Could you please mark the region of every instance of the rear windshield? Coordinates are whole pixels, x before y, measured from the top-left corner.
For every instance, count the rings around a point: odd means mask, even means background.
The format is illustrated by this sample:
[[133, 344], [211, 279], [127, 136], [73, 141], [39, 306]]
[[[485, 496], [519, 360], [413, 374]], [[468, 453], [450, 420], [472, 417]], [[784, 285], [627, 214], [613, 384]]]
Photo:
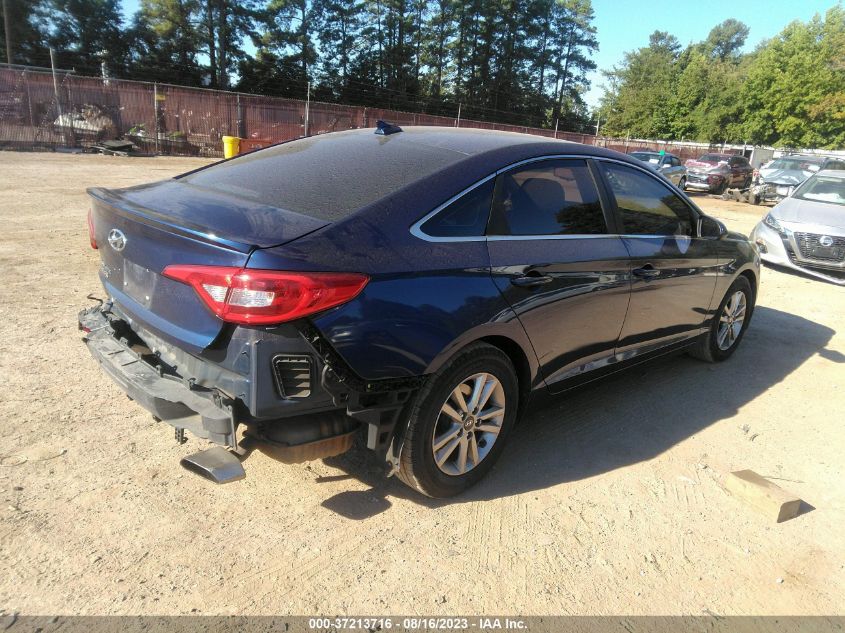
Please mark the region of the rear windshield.
[[426, 144], [405, 133], [379, 137], [368, 130], [323, 135], [288, 142], [220, 163], [182, 177], [183, 182], [306, 215], [326, 221], [337, 221], [411, 183], [429, 175], [466, 156], [458, 152]]
[[802, 171], [818, 171], [820, 167], [820, 162], [810, 161], [805, 159], [793, 158], [778, 158], [765, 167], [771, 169]]
[[697, 161], [711, 163], [716, 163], [724, 161], [726, 162], [729, 160], [730, 156], [715, 154], [707, 154], [700, 157]]
[[660, 160], [661, 156], [657, 154], [641, 152], [633, 152], [629, 155], [641, 161], [646, 162], [653, 164], [658, 164]]

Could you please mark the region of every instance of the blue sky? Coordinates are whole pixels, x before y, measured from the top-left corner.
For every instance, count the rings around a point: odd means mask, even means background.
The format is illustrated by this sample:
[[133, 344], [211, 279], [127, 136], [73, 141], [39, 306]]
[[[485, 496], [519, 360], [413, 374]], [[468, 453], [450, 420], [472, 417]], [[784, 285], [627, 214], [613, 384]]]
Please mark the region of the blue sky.
[[[750, 51], [760, 42], [777, 34], [789, 23], [796, 19], [807, 21], [817, 13], [822, 13], [838, 3], [832, 0], [666, 0], [660, 2], [640, 0], [593, 0], [597, 33], [600, 49], [594, 57], [599, 70], [591, 74], [592, 88], [586, 97], [588, 104], [595, 106], [602, 94], [603, 79], [599, 71], [610, 68], [622, 61], [625, 52], [647, 45], [649, 35], [656, 30], [668, 31], [676, 36], [683, 45], [704, 39], [713, 26], [729, 18], [737, 19], [749, 26], [750, 32], [745, 48]], [[127, 20], [138, 9], [139, 0], [122, 0], [125, 16]]]

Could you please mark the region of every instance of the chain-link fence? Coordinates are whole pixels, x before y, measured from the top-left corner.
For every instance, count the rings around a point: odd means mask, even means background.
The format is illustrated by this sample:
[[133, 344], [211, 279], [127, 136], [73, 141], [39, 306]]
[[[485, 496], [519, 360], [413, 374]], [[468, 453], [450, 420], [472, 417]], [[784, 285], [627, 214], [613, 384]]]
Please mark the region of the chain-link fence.
[[223, 135], [272, 142], [279, 142], [304, 136], [357, 128], [374, 127], [377, 120], [382, 119], [398, 125], [442, 125], [521, 132], [591, 144], [595, 138], [590, 135], [528, 127], [477, 121], [373, 108], [280, 98], [125, 80], [84, 77], [65, 72], [50, 73], [38, 70], [0, 67], [0, 148], [25, 150], [90, 147], [106, 140], [123, 139], [132, 141], [144, 154], [221, 156]]

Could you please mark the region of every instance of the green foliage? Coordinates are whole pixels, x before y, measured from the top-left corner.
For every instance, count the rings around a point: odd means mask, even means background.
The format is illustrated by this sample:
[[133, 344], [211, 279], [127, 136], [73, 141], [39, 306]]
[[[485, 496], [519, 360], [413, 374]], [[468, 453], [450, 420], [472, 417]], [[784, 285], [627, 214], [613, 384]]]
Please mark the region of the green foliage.
[[142, 0], [140, 9], [133, 20], [129, 36], [131, 61], [128, 75], [133, 78], [150, 79], [170, 83], [195, 85], [201, 81], [202, 72], [196, 53], [201, 47], [201, 35], [192, 17], [201, 10], [200, 0]]
[[755, 62], [750, 70], [742, 92], [745, 108], [745, 131], [752, 142], [798, 147], [840, 148], [845, 144], [845, 12], [840, 5], [829, 9], [824, 18], [817, 16], [808, 23], [794, 22], [757, 52]]
[[[11, 28], [12, 59], [6, 59], [6, 34], [4, 28], [0, 28], [0, 60], [6, 63], [11, 63], [31, 65], [42, 65], [44, 61], [44, 53], [47, 46], [48, 27], [46, 21], [49, 8], [40, 0], [7, 0], [3, 5], [9, 13], [8, 22]], [[2, 15], [2, 7], [0, 7], [0, 15]]]
[[678, 75], [679, 45], [677, 39], [665, 32], [655, 31], [650, 37], [649, 46], [626, 54], [622, 67], [614, 71], [615, 94], [608, 100], [609, 111], [605, 113], [605, 134], [646, 138], [666, 138], [672, 134], [669, 104]]
[[101, 62], [107, 61], [113, 72], [124, 73], [128, 64], [129, 46], [124, 36], [122, 15], [119, 0], [47, 0], [43, 6], [51, 16], [51, 30], [46, 42], [58, 51], [58, 64], [63, 67], [98, 74]]
[[48, 47], [56, 48], [59, 66], [89, 75], [98, 74], [104, 61], [110, 76], [222, 88], [233, 86], [241, 91], [303, 98], [308, 82], [316, 99], [455, 116], [460, 103], [463, 117], [551, 127], [559, 119], [561, 129], [586, 129], [590, 120], [583, 96], [589, 88], [588, 73], [596, 67], [591, 58], [598, 47], [591, 0], [140, 0], [139, 10], [125, 24], [118, 0], [6, 0], [13, 21], [12, 46], [16, 62], [49, 66]]
[[621, 66], [605, 74], [608, 81], [598, 114], [605, 121], [604, 132], [609, 135], [680, 140], [766, 144], [795, 147], [841, 148], [845, 145], [845, 10], [839, 5], [805, 23], [796, 21], [754, 51], [743, 55], [740, 51], [748, 34], [748, 27], [735, 20], [727, 20], [713, 28], [705, 40], [680, 51], [676, 40], [666, 33], [654, 32], [648, 47], [627, 53]]

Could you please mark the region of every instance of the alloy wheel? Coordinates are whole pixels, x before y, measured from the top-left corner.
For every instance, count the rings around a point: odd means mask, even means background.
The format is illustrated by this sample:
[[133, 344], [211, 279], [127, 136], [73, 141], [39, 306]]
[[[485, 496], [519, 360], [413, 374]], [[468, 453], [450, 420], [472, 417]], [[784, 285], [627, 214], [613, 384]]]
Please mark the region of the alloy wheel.
[[503, 386], [495, 376], [489, 373], [476, 373], [466, 378], [455, 386], [442, 406], [433, 432], [432, 448], [435, 464], [443, 473], [453, 476], [463, 475], [478, 466], [489, 454], [500, 433], [505, 418], [506, 404]]
[[717, 337], [717, 346], [723, 351], [730, 349], [734, 344], [741, 333], [746, 314], [746, 309], [747, 303], [745, 293], [741, 291], [736, 291], [725, 305], [721, 315]]

